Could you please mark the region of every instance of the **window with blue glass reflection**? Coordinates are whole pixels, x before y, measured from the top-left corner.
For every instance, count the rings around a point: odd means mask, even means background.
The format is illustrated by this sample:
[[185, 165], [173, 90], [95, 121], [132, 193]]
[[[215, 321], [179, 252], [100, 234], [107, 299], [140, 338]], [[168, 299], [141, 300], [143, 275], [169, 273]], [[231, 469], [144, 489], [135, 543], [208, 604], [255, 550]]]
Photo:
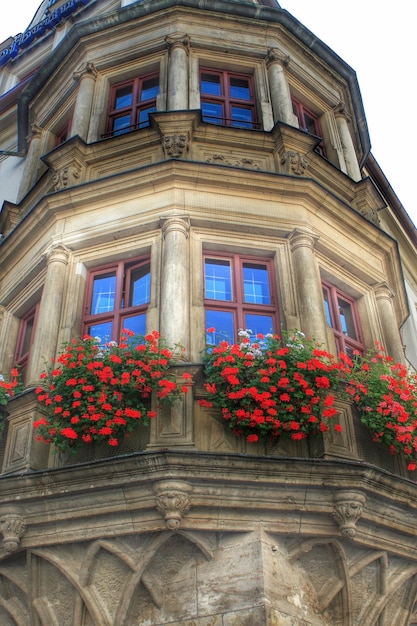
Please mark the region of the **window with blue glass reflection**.
[[138, 77], [134, 79], [114, 86], [111, 93], [109, 111], [107, 134], [112, 136], [122, 134], [138, 128], [149, 126], [149, 113], [156, 111], [156, 100], [159, 93], [159, 75], [155, 73], [151, 75]]
[[138, 259], [135, 261], [121, 262], [91, 271], [88, 278], [86, 296], [84, 322], [84, 332], [95, 337], [99, 337], [105, 343], [111, 340], [118, 341], [122, 329], [128, 329], [142, 336], [146, 333], [146, 312], [150, 298], [150, 265], [148, 259]]
[[255, 105], [252, 76], [238, 74], [227, 71], [221, 71], [209, 69], [202, 69], [200, 75], [200, 86], [202, 117], [203, 121], [218, 124], [252, 129], [258, 127], [256, 123]]
[[328, 283], [323, 283], [323, 296], [324, 306], [327, 324], [332, 328], [338, 353], [343, 351], [352, 357], [355, 351], [363, 353], [365, 348], [362, 337], [360, 321], [355, 300], [332, 285]]
[[274, 285], [273, 267], [270, 260], [265, 261], [248, 259], [238, 255], [223, 257], [207, 255], [204, 260], [204, 289], [206, 329], [210, 329], [207, 333], [207, 343], [216, 344], [223, 340], [230, 342], [236, 341], [239, 328], [251, 331], [251, 338], [255, 341], [258, 334], [266, 334], [276, 332], [277, 322], [276, 291]]

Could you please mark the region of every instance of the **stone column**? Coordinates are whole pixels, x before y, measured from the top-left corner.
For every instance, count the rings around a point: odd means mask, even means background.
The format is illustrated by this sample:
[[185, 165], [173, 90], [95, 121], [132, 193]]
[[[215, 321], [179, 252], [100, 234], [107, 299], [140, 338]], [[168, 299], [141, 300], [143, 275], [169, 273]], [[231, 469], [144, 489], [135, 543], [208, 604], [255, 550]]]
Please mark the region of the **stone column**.
[[189, 282], [189, 218], [185, 216], [172, 216], [161, 220], [164, 240], [162, 269], [161, 276], [161, 314], [160, 319], [162, 336], [170, 347], [179, 343], [189, 352], [189, 309], [190, 305]]
[[293, 126], [298, 127], [298, 123], [297, 118], [293, 112], [291, 97], [289, 86], [285, 74], [285, 66], [289, 63], [289, 58], [283, 58], [276, 49], [270, 49], [267, 54], [266, 61], [268, 72], [270, 91], [275, 124], [280, 121]]
[[18, 200], [20, 201], [29, 191], [36, 180], [36, 174], [38, 170], [41, 151], [41, 145], [43, 129], [34, 123], [31, 127], [30, 143], [26, 159], [24, 169], [19, 189]]
[[318, 265], [315, 257], [314, 248], [318, 238], [315, 234], [309, 231], [299, 229], [295, 229], [289, 236], [296, 274], [295, 279], [295, 283], [297, 290], [300, 309], [301, 330], [307, 335], [312, 337], [318, 342], [327, 345], [327, 329], [324, 309], [322, 288]]
[[344, 158], [346, 166], [347, 174], [356, 182], [361, 180], [361, 175], [352, 137], [349, 130], [348, 123], [347, 113], [343, 104], [340, 104], [335, 110], [335, 116]]
[[392, 301], [394, 294], [386, 283], [381, 283], [374, 288], [380, 321], [383, 333], [384, 345], [387, 354], [391, 355], [395, 362], [405, 363], [404, 348], [402, 344], [401, 337], [398, 328]]
[[79, 88], [71, 128], [70, 135], [73, 136], [77, 135], [86, 142], [87, 139], [89, 126], [94, 92], [95, 83], [97, 75], [97, 71], [92, 63], [85, 63], [80, 69], [73, 73], [73, 78], [79, 82]]
[[166, 36], [165, 41], [169, 50], [169, 54], [170, 58], [168, 74], [168, 87], [167, 108], [169, 111], [178, 110], [184, 110], [188, 109], [188, 55], [190, 39], [187, 34], [178, 36]]
[[45, 362], [48, 366], [56, 353], [58, 336], [64, 292], [66, 267], [68, 263], [69, 251], [64, 245], [57, 245], [49, 250], [46, 254], [47, 262], [47, 271], [40, 304], [34, 341], [31, 351], [27, 378], [27, 386], [37, 385], [39, 381], [39, 375], [45, 368]]

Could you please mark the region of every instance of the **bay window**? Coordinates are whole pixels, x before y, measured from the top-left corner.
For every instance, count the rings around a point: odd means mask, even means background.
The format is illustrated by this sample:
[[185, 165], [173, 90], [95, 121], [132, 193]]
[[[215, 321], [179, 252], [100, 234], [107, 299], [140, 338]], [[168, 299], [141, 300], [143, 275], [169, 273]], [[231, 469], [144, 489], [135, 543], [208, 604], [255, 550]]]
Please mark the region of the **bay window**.
[[251, 336], [254, 341], [257, 334], [276, 333], [278, 326], [276, 296], [272, 264], [270, 260], [265, 260], [237, 255], [229, 256], [223, 256], [207, 254], [204, 259], [204, 296], [206, 321], [206, 329], [215, 329], [207, 333], [207, 342], [215, 344], [222, 340], [236, 341], [238, 329], [251, 330]]
[[103, 343], [113, 340], [118, 341], [122, 329], [128, 329], [139, 335], [144, 335], [146, 331], [146, 312], [150, 298], [150, 266], [149, 259], [138, 259], [134, 261], [116, 263], [90, 271], [88, 278], [84, 308], [83, 324], [85, 333], [92, 336], [99, 337]]

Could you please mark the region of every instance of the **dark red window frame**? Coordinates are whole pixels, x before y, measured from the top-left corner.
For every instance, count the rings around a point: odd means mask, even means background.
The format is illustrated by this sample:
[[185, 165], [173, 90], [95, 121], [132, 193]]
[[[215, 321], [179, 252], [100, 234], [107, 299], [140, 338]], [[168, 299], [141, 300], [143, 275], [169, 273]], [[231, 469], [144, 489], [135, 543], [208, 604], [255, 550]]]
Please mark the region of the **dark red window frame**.
[[[158, 81], [158, 91], [159, 89], [159, 72], [148, 73], [129, 80], [123, 81], [112, 86], [110, 95], [106, 133], [102, 137], [107, 137], [124, 133], [144, 127], [149, 126], [149, 119], [142, 121], [140, 120], [141, 114], [149, 109], [155, 110], [157, 98], [156, 96], [142, 100], [144, 82], [153, 80]], [[131, 101], [128, 106], [117, 106], [117, 95], [123, 88], [128, 89], [130, 88], [132, 96]], [[115, 124], [117, 119], [129, 117], [129, 125], [120, 129], [115, 128]]]
[[65, 142], [69, 137], [71, 126], [72, 120], [70, 120], [64, 125], [66, 126], [61, 127], [57, 133], [56, 134], [55, 142], [55, 146], [58, 146]]
[[[365, 350], [362, 331], [357, 306], [355, 299], [324, 280], [322, 284], [325, 304], [327, 322], [332, 329], [335, 338], [337, 353], [345, 352], [352, 356], [353, 351], [357, 351], [362, 355]], [[345, 311], [343, 311], [343, 303], [346, 303]]]
[[30, 351], [33, 344], [36, 328], [39, 304], [36, 304], [21, 318], [19, 328], [18, 335], [14, 357], [14, 363], [19, 369], [23, 381], [25, 381], [26, 373], [30, 355]]
[[[273, 327], [265, 329], [264, 334], [268, 332], [277, 332], [279, 328], [279, 322], [277, 288], [273, 260], [256, 256], [235, 254], [225, 254], [217, 252], [205, 251], [203, 259], [204, 293], [204, 305], [206, 313], [206, 329], [211, 326], [212, 317], [209, 312], [219, 312], [230, 313], [233, 321], [233, 336], [222, 336], [223, 329], [215, 324], [216, 332], [216, 339], [208, 337], [208, 342], [216, 343], [223, 338], [234, 341], [238, 340], [238, 329], [246, 330], [248, 325], [246, 321], [248, 316], [271, 318]], [[207, 297], [206, 261], [230, 262], [231, 280], [231, 294], [230, 299], [219, 299]], [[268, 292], [270, 302], [265, 304], [245, 301], [244, 276], [244, 266], [253, 267], [265, 268], [267, 272]], [[252, 328], [254, 334], [258, 332]]]
[[292, 96], [293, 111], [297, 118], [299, 123], [299, 128], [304, 131], [315, 135], [321, 139], [321, 141], [314, 150], [323, 156], [326, 156], [326, 151], [322, 137], [323, 137], [321, 126], [318, 116], [310, 110], [300, 101]]
[[[129, 323], [129, 318], [134, 318], [140, 316], [145, 316], [149, 305], [150, 291], [150, 259], [147, 255], [136, 258], [104, 265], [90, 270], [88, 274], [83, 307], [83, 334], [91, 334], [90, 328], [102, 324], [111, 324], [111, 331], [104, 341], [118, 341], [123, 328], [132, 329]], [[94, 293], [94, 285], [95, 279], [102, 279], [115, 276], [114, 308], [93, 313], [91, 311]], [[135, 272], [143, 273], [149, 282], [149, 290], [146, 301], [137, 305], [130, 305], [132, 291], [134, 287]], [[141, 334], [145, 332], [144, 328]]]
[[[210, 68], [200, 68], [200, 99], [202, 104], [203, 116], [203, 121], [229, 126], [254, 129], [259, 129], [261, 125], [257, 122], [255, 92], [254, 92], [253, 75], [223, 70], [217, 70]], [[201, 88], [203, 75], [210, 75], [219, 79], [220, 93], [219, 95], [204, 93]], [[249, 96], [247, 99], [234, 97], [231, 93], [231, 82], [233, 79], [247, 81]], [[244, 120], [233, 119], [233, 114], [232, 110], [233, 106], [250, 111], [252, 119]], [[211, 116], [204, 113], [204, 103], [212, 103], [221, 107], [221, 116]]]

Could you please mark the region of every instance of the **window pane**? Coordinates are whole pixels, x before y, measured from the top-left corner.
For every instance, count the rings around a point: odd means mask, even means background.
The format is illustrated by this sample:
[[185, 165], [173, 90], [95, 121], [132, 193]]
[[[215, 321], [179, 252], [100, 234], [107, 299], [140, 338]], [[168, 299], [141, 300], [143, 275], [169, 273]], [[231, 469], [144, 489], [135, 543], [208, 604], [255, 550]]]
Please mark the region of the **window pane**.
[[87, 328], [87, 332], [90, 336], [95, 337], [99, 337], [103, 345], [111, 340], [112, 340], [112, 322], [108, 321], [110, 322], [105, 322], [97, 324], [92, 325]]
[[249, 128], [253, 128], [252, 118], [253, 120], [252, 109], [243, 108], [233, 105], [231, 108], [232, 122], [232, 126], [238, 127]]
[[130, 285], [128, 302], [128, 306], [139, 306], [148, 303], [150, 299], [150, 272], [149, 265], [145, 265], [131, 270], [130, 277]]
[[251, 341], [256, 341], [257, 335], [261, 334], [265, 335], [269, 333], [274, 333], [273, 322], [272, 316], [267, 316], [252, 314], [245, 314], [245, 330], [251, 330]]
[[261, 304], [270, 304], [271, 302], [267, 267], [263, 265], [244, 263], [243, 268], [244, 301], [248, 303]]
[[155, 112], [157, 107], [153, 106], [148, 108], [139, 110], [139, 118], [138, 122], [140, 127], [144, 127], [149, 126], [149, 113], [154, 112]]
[[148, 99], [156, 98], [159, 92], [159, 77], [152, 77], [143, 81], [142, 86], [142, 90], [140, 96], [140, 101], [150, 100]]
[[220, 343], [222, 341], [227, 341], [231, 344], [234, 340], [234, 318], [232, 312], [224, 311], [206, 310], [206, 328], [213, 328], [216, 330], [210, 333], [206, 333], [206, 340], [208, 344], [212, 345]]
[[208, 121], [213, 123], [222, 124], [223, 118], [223, 108], [221, 104], [212, 103], [208, 102], [201, 102], [202, 111], [202, 115], [203, 121]]
[[[226, 260], [212, 259], [205, 259], [205, 297], [211, 299], [232, 301], [232, 287], [230, 262]], [[210, 326], [217, 326], [214, 324], [210, 324]]]
[[353, 339], [357, 340], [357, 336], [354, 321], [352, 308], [351, 304], [339, 297], [338, 299], [339, 315], [343, 334]]
[[120, 109], [128, 106], [132, 106], [133, 97], [132, 94], [132, 85], [127, 85], [129, 86], [122, 87], [116, 90], [115, 101], [115, 109]]
[[305, 128], [309, 133], [313, 134], [317, 134], [317, 127], [315, 119], [310, 116], [305, 112], [304, 113]]
[[131, 316], [123, 319], [122, 324], [123, 328], [132, 331], [137, 335], [145, 336], [146, 332], [146, 314], [138, 314], [140, 315]]
[[243, 100], [251, 100], [249, 85], [249, 81], [243, 78], [231, 77], [230, 80], [230, 97]]
[[216, 75], [203, 73], [201, 76], [201, 93], [206, 94], [220, 96], [221, 94], [221, 87], [220, 76]]
[[123, 134], [121, 133], [128, 132], [128, 131], [131, 125], [131, 120], [130, 115], [127, 115], [113, 119], [113, 126], [112, 130], [114, 131], [114, 135]]
[[324, 302], [326, 317], [327, 322], [330, 327], [333, 328], [333, 324], [332, 320], [331, 311], [330, 298], [329, 293], [327, 289], [323, 288], [323, 294]]
[[26, 320], [24, 334], [20, 351], [19, 357], [24, 355], [28, 353], [31, 345], [32, 336], [33, 332], [34, 324], [34, 317], [31, 317]]
[[90, 314], [97, 314], [114, 310], [115, 305], [116, 275], [113, 273], [106, 275], [102, 275], [94, 278]]

